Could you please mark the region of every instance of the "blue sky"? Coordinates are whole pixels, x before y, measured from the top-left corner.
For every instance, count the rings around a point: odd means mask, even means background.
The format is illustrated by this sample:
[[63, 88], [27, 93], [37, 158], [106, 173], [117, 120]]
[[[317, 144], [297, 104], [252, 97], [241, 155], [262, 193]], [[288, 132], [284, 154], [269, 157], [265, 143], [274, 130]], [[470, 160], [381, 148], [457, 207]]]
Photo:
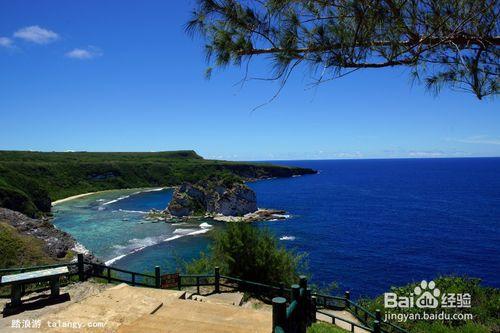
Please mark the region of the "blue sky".
[[[309, 77], [305, 71], [295, 73], [276, 101], [253, 112], [254, 107], [268, 100], [278, 87], [275, 83], [249, 82], [242, 87], [235, 84], [243, 77], [243, 69], [233, 68], [214, 72], [211, 80], [204, 80], [206, 65], [201, 40], [192, 40], [182, 30], [194, 1], [0, 1], [0, 149], [57, 151], [76, 150], [101, 151], [149, 151], [193, 149], [204, 157], [242, 160], [485, 156], [500, 156], [500, 113], [498, 101], [488, 99], [481, 102], [471, 95], [445, 90], [435, 98], [423, 86], [410, 84], [408, 71], [403, 69], [389, 69], [360, 72], [314, 89], [308, 89]], [[254, 72], [264, 73], [271, 68], [263, 58], [253, 65]]]

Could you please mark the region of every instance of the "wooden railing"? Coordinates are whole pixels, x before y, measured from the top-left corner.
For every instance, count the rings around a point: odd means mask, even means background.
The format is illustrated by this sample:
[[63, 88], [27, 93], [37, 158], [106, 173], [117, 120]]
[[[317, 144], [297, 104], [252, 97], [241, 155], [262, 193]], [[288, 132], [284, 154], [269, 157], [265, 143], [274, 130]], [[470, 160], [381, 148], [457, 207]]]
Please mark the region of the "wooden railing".
[[310, 290], [307, 286], [307, 280], [305, 276], [301, 276], [299, 284], [295, 284], [291, 286], [291, 294], [290, 301], [287, 306], [287, 299], [284, 297], [276, 297], [272, 299], [273, 311], [273, 333], [305, 333], [307, 329], [316, 319], [316, 306]]
[[[186, 287], [196, 287], [196, 292], [200, 294], [200, 288], [206, 286], [213, 286], [213, 293], [221, 293], [221, 287], [249, 292], [271, 300], [273, 307], [273, 333], [303, 333], [316, 319], [316, 312], [331, 318], [333, 324], [340, 321], [348, 324], [352, 333], [356, 328], [375, 333], [409, 333], [408, 331], [387, 321], [382, 321], [380, 309], [373, 313], [350, 299], [350, 292], [346, 292], [343, 297], [312, 293], [307, 284], [307, 280], [304, 276], [300, 277], [299, 283], [286, 288], [282, 282], [277, 286], [270, 285], [220, 274], [219, 268], [215, 266], [213, 274], [178, 274], [177, 285], [172, 287], [179, 289]], [[161, 288], [162, 275], [159, 266], [154, 267], [154, 274], [140, 273], [90, 262], [85, 262], [82, 254], [78, 254], [77, 261], [72, 263], [18, 268], [0, 269], [0, 276], [15, 273], [66, 266], [70, 269], [69, 277], [78, 276], [78, 280], [82, 282], [91, 277], [103, 278], [108, 282], [121, 282], [136, 286], [155, 288]], [[340, 317], [324, 310], [346, 310], [355, 316], [361, 324]]]

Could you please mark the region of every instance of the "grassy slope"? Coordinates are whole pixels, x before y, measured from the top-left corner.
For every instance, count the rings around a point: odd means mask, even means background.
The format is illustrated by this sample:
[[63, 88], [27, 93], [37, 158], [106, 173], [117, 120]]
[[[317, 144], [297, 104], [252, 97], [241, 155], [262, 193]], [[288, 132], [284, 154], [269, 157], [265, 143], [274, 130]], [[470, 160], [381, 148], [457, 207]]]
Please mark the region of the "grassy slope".
[[40, 212], [49, 212], [51, 201], [82, 193], [111, 189], [177, 185], [183, 181], [194, 181], [227, 173], [235, 174], [244, 178], [277, 177], [286, 177], [296, 174], [313, 173], [308, 169], [281, 167], [268, 164], [219, 161], [203, 159], [193, 151], [183, 151], [148, 153], [98, 153], [78, 152], [74, 153], [10, 151], [0, 151], [0, 206], [20, 211], [34, 217]]
[[49, 264], [55, 261], [45, 253], [43, 249], [43, 242], [35, 237], [20, 235], [16, 229], [5, 222], [0, 221], [0, 253], [2, 254], [0, 257], [0, 268], [17, 267], [25, 267], [37, 265]]
[[312, 325], [312, 326], [308, 328], [307, 333], [345, 333], [349, 331], [347, 331], [331, 324], [326, 323], [322, 322], [317, 322]]

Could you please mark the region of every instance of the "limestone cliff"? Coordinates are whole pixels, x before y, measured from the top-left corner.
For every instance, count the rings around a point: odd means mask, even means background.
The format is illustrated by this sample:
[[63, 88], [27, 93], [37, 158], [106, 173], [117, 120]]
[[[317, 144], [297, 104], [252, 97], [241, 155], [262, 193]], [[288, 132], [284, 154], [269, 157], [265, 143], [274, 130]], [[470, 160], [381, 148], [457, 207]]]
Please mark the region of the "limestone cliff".
[[254, 191], [244, 184], [236, 182], [228, 184], [220, 182], [201, 182], [196, 184], [184, 183], [174, 191], [173, 197], [167, 208], [167, 213], [173, 216], [178, 217], [211, 214], [220, 214], [226, 216], [241, 216], [257, 211], [256, 196]]

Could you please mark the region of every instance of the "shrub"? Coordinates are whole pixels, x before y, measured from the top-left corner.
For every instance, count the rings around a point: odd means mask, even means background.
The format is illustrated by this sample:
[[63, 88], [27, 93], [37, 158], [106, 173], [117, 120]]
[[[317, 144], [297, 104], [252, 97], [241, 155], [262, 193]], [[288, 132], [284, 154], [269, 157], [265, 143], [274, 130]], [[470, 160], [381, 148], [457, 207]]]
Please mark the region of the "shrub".
[[222, 274], [247, 280], [269, 284], [276, 285], [282, 282], [289, 285], [297, 281], [300, 270], [304, 268], [304, 255], [293, 252], [280, 245], [272, 233], [267, 229], [256, 228], [250, 224], [244, 223], [230, 223], [224, 230], [216, 234], [208, 254], [202, 253], [200, 258], [185, 264], [185, 271], [190, 274], [211, 272], [215, 266], [219, 266]]
[[[449, 293], [462, 294], [467, 293], [471, 295], [471, 308], [439, 308], [446, 313], [471, 313], [474, 321], [421, 322], [408, 321], [404, 323], [395, 323], [398, 325], [417, 333], [446, 333], [450, 332], [463, 333], [479, 333], [492, 331], [493, 332], [498, 331], [500, 324], [500, 319], [497, 314], [500, 313], [500, 290], [496, 288], [486, 287], [480, 284], [481, 280], [474, 278], [451, 276], [444, 276], [434, 279], [436, 286], [443, 293]], [[384, 312], [384, 298], [383, 295], [371, 300], [367, 299], [359, 302], [372, 312], [378, 308]], [[392, 287], [390, 291], [400, 295], [410, 295], [415, 287], [415, 283], [400, 287]], [[423, 313], [427, 309], [423, 309], [416, 307], [405, 309], [397, 308], [391, 309], [391, 313]]]

